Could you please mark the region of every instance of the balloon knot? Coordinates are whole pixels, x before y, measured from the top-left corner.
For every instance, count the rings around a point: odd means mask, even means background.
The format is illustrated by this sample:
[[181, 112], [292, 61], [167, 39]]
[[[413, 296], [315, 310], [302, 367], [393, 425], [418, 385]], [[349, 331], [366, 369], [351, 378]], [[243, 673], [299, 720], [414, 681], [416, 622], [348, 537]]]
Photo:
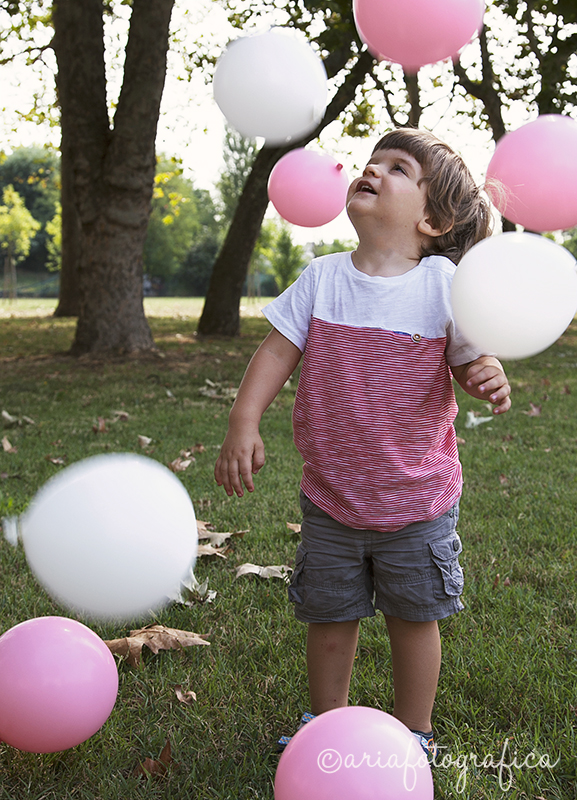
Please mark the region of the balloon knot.
[[336, 165], [336, 169], [339, 171], [343, 169], [343, 164], [339, 163]]

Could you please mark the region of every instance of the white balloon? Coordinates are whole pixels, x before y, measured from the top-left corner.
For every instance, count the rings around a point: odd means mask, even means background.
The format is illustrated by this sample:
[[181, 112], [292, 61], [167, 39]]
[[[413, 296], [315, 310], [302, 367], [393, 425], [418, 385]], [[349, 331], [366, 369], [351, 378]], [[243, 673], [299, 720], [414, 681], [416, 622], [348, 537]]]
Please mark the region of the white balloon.
[[568, 250], [549, 239], [533, 234], [521, 232], [510, 232], [485, 239], [469, 250], [458, 265], [452, 284], [451, 299], [456, 325], [470, 342], [487, 353], [492, 353], [504, 359], [522, 359], [536, 354], [547, 348], [561, 336], [577, 312], [577, 263]]
[[264, 33], [238, 38], [230, 44], [218, 61], [213, 80], [214, 98], [230, 125], [247, 138], [264, 137], [268, 146], [281, 145], [304, 136], [315, 128], [324, 115], [328, 99], [327, 78], [323, 63], [307, 42], [294, 33], [285, 29], [272, 29]]
[[197, 530], [194, 509], [188, 494], [177, 477], [165, 467], [154, 460], [133, 454], [108, 454], [92, 457], [66, 468], [41, 488], [20, 520], [21, 537], [29, 565], [48, 593], [62, 605], [98, 619], [131, 619], [163, 605], [195, 563], [197, 548]]

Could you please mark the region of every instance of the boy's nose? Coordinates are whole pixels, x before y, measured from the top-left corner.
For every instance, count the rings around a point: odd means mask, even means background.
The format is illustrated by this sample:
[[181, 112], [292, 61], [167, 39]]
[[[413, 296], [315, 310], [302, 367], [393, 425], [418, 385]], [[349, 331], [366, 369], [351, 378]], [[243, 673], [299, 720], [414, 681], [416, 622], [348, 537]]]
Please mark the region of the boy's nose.
[[373, 164], [367, 164], [363, 172], [363, 176], [367, 176], [371, 175], [376, 176], [378, 175], [378, 168]]

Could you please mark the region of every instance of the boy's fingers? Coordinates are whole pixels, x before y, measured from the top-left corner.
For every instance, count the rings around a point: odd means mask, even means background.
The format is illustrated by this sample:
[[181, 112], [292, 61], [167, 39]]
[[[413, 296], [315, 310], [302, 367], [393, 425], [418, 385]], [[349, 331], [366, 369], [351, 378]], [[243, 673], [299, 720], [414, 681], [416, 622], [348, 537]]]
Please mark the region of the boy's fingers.
[[217, 472], [215, 468], [215, 478], [218, 485], [223, 487], [225, 491], [228, 496], [232, 496], [234, 492], [228, 477], [228, 473], [224, 466], [221, 464]]
[[511, 408], [511, 402], [509, 397], [507, 395], [502, 402], [495, 406], [493, 410], [493, 414], [503, 414]]
[[[245, 485], [247, 490], [250, 492], [254, 491], [254, 483], [252, 477], [252, 462], [243, 462], [240, 466], [240, 476]], [[239, 478], [238, 483], [240, 490], [240, 494], [237, 490], [238, 497], [242, 496], [243, 492], [242, 486]]]
[[501, 373], [497, 373], [492, 369], [484, 367], [473, 372], [473, 374], [469, 373], [469, 376], [467, 381], [467, 385], [473, 387], [483, 383], [488, 382], [492, 379], [496, 378]]
[[265, 452], [264, 445], [261, 443], [255, 446], [252, 462], [252, 473], [255, 474], [264, 466], [265, 460]]

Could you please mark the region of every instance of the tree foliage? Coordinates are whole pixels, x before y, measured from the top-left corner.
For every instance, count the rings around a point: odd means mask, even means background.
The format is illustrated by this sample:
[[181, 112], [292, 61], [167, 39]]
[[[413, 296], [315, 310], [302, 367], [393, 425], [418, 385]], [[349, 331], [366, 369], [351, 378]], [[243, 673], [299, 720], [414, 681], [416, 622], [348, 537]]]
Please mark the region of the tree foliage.
[[16, 264], [29, 254], [31, 239], [40, 227], [40, 223], [35, 219], [26, 207], [23, 199], [13, 187], [9, 185], [3, 189], [3, 204], [0, 208], [0, 246], [5, 255], [4, 266], [4, 296], [16, 297]]
[[51, 235], [46, 226], [56, 215], [60, 199], [60, 171], [58, 154], [48, 147], [18, 147], [0, 163], [0, 190], [12, 185], [23, 200], [28, 211], [40, 224], [30, 244], [29, 253], [23, 263], [23, 267], [33, 271], [42, 271], [47, 263]]
[[39, 228], [40, 224], [27, 209], [23, 199], [12, 185], [5, 187], [2, 194], [3, 204], [0, 208], [0, 245], [4, 251], [9, 251], [15, 262], [19, 262], [29, 254], [31, 239]]
[[178, 160], [161, 157], [158, 161], [152, 200], [152, 208], [144, 249], [144, 268], [147, 276], [161, 280], [164, 292], [178, 295], [189, 292], [197, 295], [201, 287], [206, 287], [218, 245], [219, 229], [216, 206], [207, 190], [195, 189], [192, 181], [184, 177]]
[[271, 272], [277, 284], [278, 291], [282, 292], [294, 282], [306, 264], [305, 256], [303, 247], [294, 243], [292, 239], [290, 231], [287, 225], [282, 225], [279, 232], [271, 254], [270, 267]]
[[219, 194], [221, 206], [221, 222], [228, 227], [233, 218], [247, 178], [254, 162], [258, 149], [254, 141], [245, 138], [235, 130], [227, 126], [223, 143], [223, 151], [224, 169], [215, 185]]

